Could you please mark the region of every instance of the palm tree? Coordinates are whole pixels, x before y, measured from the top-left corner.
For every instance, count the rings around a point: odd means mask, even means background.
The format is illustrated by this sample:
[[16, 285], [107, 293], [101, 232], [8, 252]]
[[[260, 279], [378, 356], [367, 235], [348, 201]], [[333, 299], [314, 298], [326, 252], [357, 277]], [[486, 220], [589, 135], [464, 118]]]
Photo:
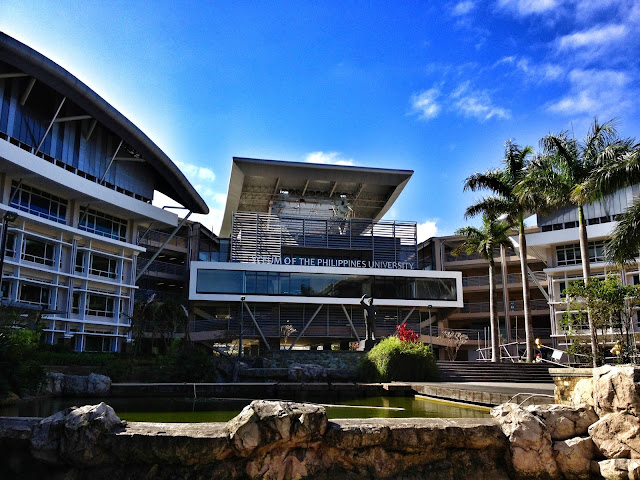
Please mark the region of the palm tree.
[[[579, 237], [584, 285], [588, 285], [590, 277], [590, 267], [588, 247], [588, 239], [584, 214], [584, 206], [602, 198], [606, 192], [602, 189], [593, 188], [591, 177], [596, 170], [622, 157], [627, 149], [626, 141], [620, 140], [612, 120], [601, 124], [595, 119], [582, 143], [569, 136], [568, 132], [547, 135], [540, 140], [542, 155], [532, 161], [527, 169], [525, 176], [516, 188], [516, 195], [528, 204], [543, 204], [550, 208], [557, 208], [572, 205], [577, 207], [578, 215]], [[591, 331], [591, 345], [594, 367], [596, 366], [597, 342], [592, 318], [589, 313], [589, 327]]]
[[517, 197], [514, 191], [519, 182], [523, 179], [530, 157], [534, 152], [531, 146], [521, 147], [509, 139], [505, 144], [504, 168], [488, 171], [484, 173], [477, 172], [467, 178], [464, 185], [464, 190], [476, 191], [482, 189], [487, 189], [493, 191], [494, 195], [483, 199], [468, 207], [465, 213], [465, 217], [474, 216], [480, 213], [487, 212], [495, 214], [507, 214], [509, 223], [518, 225], [519, 239], [520, 265], [522, 280], [526, 345], [526, 362], [533, 362], [535, 348], [530, 304], [529, 283], [527, 260], [527, 249], [524, 220], [528, 213], [540, 205], [527, 204], [526, 199]]
[[457, 230], [455, 234], [465, 237], [464, 242], [453, 250], [452, 254], [457, 255], [461, 253], [471, 254], [478, 253], [489, 263], [490, 310], [490, 322], [492, 362], [497, 362], [500, 360], [499, 349], [499, 331], [498, 314], [496, 309], [495, 294], [496, 290], [494, 278], [495, 263], [494, 254], [494, 250], [502, 246], [507, 246], [511, 245], [508, 235], [511, 225], [505, 221], [497, 220], [495, 215], [485, 213], [482, 217], [483, 222], [481, 228], [468, 226]]

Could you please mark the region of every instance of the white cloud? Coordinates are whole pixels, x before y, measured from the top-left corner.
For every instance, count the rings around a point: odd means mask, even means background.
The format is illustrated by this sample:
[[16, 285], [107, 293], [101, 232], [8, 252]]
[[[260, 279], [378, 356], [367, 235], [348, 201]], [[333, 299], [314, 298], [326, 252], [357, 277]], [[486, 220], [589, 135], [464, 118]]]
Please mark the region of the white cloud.
[[562, 3], [557, 0], [498, 0], [497, 4], [500, 7], [522, 16], [545, 13], [558, 7]]
[[475, 7], [475, 2], [468, 0], [459, 2], [455, 5], [452, 11], [452, 16], [462, 16], [467, 14], [471, 12]]
[[558, 80], [564, 75], [564, 69], [559, 65], [546, 62], [538, 64], [525, 57], [508, 56], [503, 58], [494, 64], [493, 67], [501, 65], [514, 65], [516, 69], [524, 73], [528, 81], [532, 81], [537, 83]]
[[417, 225], [417, 240], [419, 243], [437, 235], [438, 233], [438, 228], [436, 224], [439, 220], [438, 218], [431, 220], [427, 220], [424, 222]]
[[226, 194], [222, 193], [217, 193], [215, 194], [214, 195], [214, 199], [215, 203], [222, 205], [226, 204], [227, 196]]
[[572, 115], [583, 114], [607, 118], [627, 113], [633, 109], [632, 99], [636, 96], [628, 90], [632, 79], [624, 72], [612, 70], [580, 69], [574, 69], [569, 74], [570, 89], [568, 94], [559, 100], [547, 106], [547, 110], [553, 113], [568, 114]]
[[215, 179], [215, 173], [211, 169], [183, 162], [177, 161], [176, 160], [176, 164], [182, 171], [192, 183], [197, 180], [209, 182], [213, 182]]
[[494, 117], [508, 119], [511, 115], [509, 110], [494, 105], [487, 91], [471, 90], [470, 82], [465, 82], [460, 85], [452, 92], [451, 97], [453, 100], [453, 108], [466, 117], [472, 117], [484, 122]]
[[355, 164], [355, 160], [348, 158], [343, 158], [339, 152], [329, 152], [317, 151], [306, 154], [304, 161], [309, 163], [324, 164], [329, 164], [351, 166]]
[[597, 27], [563, 36], [558, 39], [557, 44], [559, 50], [569, 50], [587, 47], [601, 46], [615, 42], [627, 36], [628, 30], [625, 25], [608, 25], [603, 27]]
[[436, 88], [432, 88], [412, 96], [411, 101], [412, 111], [418, 114], [419, 118], [427, 120], [434, 118], [441, 112], [441, 106], [436, 101], [441, 92]]
[[[224, 211], [223, 209], [211, 209], [207, 215], [199, 214], [193, 214], [189, 216], [189, 220], [191, 221], [200, 223], [217, 235], [219, 233], [223, 217]], [[158, 191], [154, 191], [154, 194], [152, 204], [160, 208], [168, 205], [173, 206], [177, 206], [180, 204], [166, 195]], [[182, 210], [172, 209], [168, 211], [178, 214], [182, 219], [187, 212], [187, 209]]]

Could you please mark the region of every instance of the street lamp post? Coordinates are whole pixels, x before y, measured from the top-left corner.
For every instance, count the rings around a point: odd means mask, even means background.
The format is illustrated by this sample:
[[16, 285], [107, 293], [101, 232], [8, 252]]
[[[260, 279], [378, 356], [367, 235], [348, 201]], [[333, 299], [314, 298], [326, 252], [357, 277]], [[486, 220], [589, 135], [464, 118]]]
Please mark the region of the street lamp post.
[[9, 222], [13, 222], [17, 219], [18, 215], [16, 213], [7, 211], [3, 217], [2, 236], [0, 242], [0, 296], [4, 297], [2, 290], [2, 282], [3, 274], [4, 262], [6, 247], [8, 224]]
[[429, 317], [428, 315], [429, 321], [429, 328], [430, 344], [431, 352], [433, 352], [433, 347], [432, 332], [432, 328], [431, 311], [432, 305], [428, 305], [428, 311]]
[[243, 328], [244, 306], [245, 298], [243, 295], [241, 298], [241, 313], [240, 324], [239, 345], [239, 357], [243, 356]]

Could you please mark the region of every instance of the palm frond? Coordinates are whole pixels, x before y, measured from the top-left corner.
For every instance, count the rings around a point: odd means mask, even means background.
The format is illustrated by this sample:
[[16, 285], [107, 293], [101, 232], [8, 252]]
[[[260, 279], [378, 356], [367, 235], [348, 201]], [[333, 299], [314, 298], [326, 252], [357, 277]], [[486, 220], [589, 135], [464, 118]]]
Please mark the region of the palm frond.
[[640, 201], [636, 201], [621, 216], [618, 223], [605, 247], [605, 258], [610, 262], [619, 265], [625, 265], [634, 263], [640, 249]]
[[488, 197], [485, 197], [468, 207], [465, 212], [465, 218], [473, 217], [485, 213], [496, 216], [497, 217], [504, 214], [511, 218], [518, 215], [519, 210], [519, 204], [510, 199], [500, 196], [492, 196]]
[[469, 190], [474, 191], [485, 189], [490, 190], [501, 195], [509, 195], [510, 192], [509, 187], [505, 182], [502, 170], [498, 169], [494, 169], [483, 173], [479, 172], [476, 172], [468, 177], [465, 181], [463, 189], [465, 191]]

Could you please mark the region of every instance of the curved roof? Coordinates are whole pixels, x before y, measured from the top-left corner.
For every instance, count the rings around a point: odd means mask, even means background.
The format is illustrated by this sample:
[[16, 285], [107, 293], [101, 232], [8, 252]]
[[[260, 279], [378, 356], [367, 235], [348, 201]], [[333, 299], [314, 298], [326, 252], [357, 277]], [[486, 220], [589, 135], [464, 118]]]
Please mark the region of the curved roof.
[[157, 181], [154, 188], [172, 198], [193, 212], [204, 214], [209, 212], [208, 206], [179, 169], [166, 154], [137, 127], [89, 87], [56, 63], [24, 44], [0, 31], [0, 59], [47, 85], [73, 102], [88, 114], [106, 127], [136, 150], [154, 171]]
[[233, 211], [279, 213], [273, 210], [282, 199], [282, 192], [286, 192], [289, 202], [301, 201], [307, 203], [315, 199], [322, 200], [343, 197], [348, 200], [355, 218], [371, 219], [377, 221], [381, 219], [395, 201], [413, 174], [413, 170], [407, 170], [293, 162], [233, 157], [227, 200], [220, 235], [224, 237], [230, 235]]

